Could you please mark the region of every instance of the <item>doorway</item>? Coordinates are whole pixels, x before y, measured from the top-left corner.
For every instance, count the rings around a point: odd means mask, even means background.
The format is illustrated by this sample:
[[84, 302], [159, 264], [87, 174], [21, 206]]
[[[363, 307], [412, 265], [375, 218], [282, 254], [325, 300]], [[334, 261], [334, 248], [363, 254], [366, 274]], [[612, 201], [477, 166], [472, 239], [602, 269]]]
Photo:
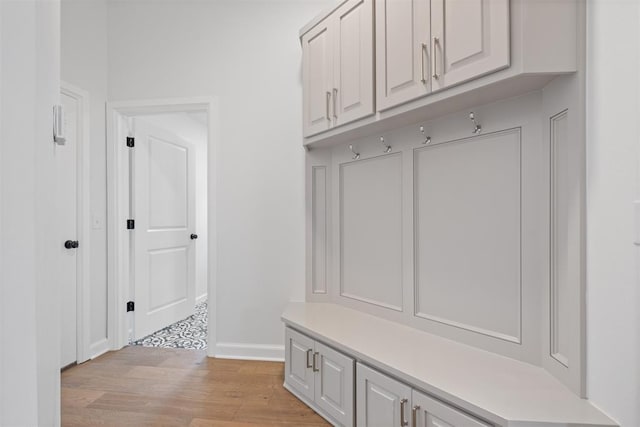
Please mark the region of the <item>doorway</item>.
[[58, 260], [59, 272], [62, 286], [60, 290], [61, 302], [60, 309], [61, 337], [60, 352], [60, 369], [89, 360], [89, 329], [84, 326], [89, 324], [89, 293], [87, 288], [90, 280], [90, 222], [89, 205], [90, 201], [89, 184], [90, 161], [89, 152], [89, 96], [86, 91], [66, 83], [61, 83], [60, 100], [64, 114], [64, 141], [59, 140], [54, 146], [57, 187], [56, 192], [58, 224], [57, 228], [59, 247]]
[[[112, 103], [107, 105], [108, 150], [108, 168], [109, 251], [108, 255], [110, 320], [109, 325], [114, 350], [132, 343], [167, 347], [202, 348], [202, 342], [212, 342], [216, 326], [208, 321], [215, 306], [215, 263], [208, 262], [215, 256], [215, 222], [208, 206], [215, 206], [215, 173], [208, 168], [215, 155], [214, 121], [216, 116], [214, 100], [206, 97], [187, 100], [143, 101]], [[182, 335], [171, 328], [195, 323], [200, 329]], [[206, 337], [202, 336], [203, 324], [209, 323]], [[162, 343], [166, 338], [173, 339], [174, 343]]]

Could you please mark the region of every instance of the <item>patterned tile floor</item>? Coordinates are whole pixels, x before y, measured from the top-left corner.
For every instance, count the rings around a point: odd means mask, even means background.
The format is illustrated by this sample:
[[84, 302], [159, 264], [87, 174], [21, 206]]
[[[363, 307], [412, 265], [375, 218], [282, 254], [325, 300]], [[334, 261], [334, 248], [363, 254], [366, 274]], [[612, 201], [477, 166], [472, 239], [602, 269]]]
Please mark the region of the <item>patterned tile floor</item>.
[[134, 342], [131, 344], [147, 347], [174, 348], [193, 349], [207, 349], [207, 300], [196, 305], [194, 315], [188, 317], [148, 336]]

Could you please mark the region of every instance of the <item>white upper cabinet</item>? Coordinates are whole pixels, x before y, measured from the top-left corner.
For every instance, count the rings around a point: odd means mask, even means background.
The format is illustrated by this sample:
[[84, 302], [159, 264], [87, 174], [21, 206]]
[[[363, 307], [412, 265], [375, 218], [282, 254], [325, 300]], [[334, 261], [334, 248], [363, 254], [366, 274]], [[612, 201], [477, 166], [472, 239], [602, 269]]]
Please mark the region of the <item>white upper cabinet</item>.
[[303, 49], [304, 101], [303, 114], [305, 135], [311, 135], [330, 128], [332, 121], [330, 110], [331, 92], [333, 84], [333, 48], [329, 21], [324, 21], [307, 33], [302, 37]]
[[335, 31], [334, 78], [335, 86], [332, 93], [334, 103], [333, 110], [334, 125], [341, 125], [374, 113], [373, 78], [373, 0], [350, 0], [335, 12]]
[[304, 85], [303, 96], [304, 136], [310, 136], [326, 130], [361, 118], [374, 113], [373, 74], [373, 0], [348, 0], [327, 17], [302, 36], [303, 58], [303, 79]]
[[509, 66], [510, 61], [509, 18], [509, 0], [431, 0], [431, 35], [433, 79], [432, 83], [434, 91], [466, 81]]
[[376, 0], [376, 80], [377, 106], [380, 111], [411, 100], [427, 94], [431, 91], [431, 54], [430, 35], [431, 29], [430, 0]]

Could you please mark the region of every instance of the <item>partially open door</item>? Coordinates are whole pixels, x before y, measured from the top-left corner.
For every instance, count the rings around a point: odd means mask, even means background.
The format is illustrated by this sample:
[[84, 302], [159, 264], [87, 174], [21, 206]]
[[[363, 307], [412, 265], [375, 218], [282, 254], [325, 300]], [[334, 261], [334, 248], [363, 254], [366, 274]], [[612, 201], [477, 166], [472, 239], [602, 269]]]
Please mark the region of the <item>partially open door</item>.
[[139, 339], [193, 314], [195, 305], [195, 225], [195, 155], [193, 146], [170, 132], [156, 127], [140, 118], [135, 118], [135, 145], [133, 150], [132, 197], [133, 214], [135, 219], [132, 264], [134, 269], [135, 309], [134, 339]]

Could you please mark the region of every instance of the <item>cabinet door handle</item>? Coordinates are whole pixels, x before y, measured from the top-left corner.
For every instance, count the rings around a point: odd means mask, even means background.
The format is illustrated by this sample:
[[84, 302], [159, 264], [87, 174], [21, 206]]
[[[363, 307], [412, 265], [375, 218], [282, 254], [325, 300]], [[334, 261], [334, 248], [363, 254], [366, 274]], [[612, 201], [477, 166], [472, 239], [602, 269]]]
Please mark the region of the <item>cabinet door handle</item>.
[[333, 105], [332, 103], [333, 111], [333, 118], [337, 120], [338, 118], [336, 106], [336, 101], [338, 93], [338, 89], [334, 87], [333, 92]]
[[437, 47], [439, 46], [440, 42], [438, 37], [433, 37], [433, 46], [432, 55], [433, 69], [433, 73], [432, 77], [437, 80], [438, 78], [439, 80], [439, 75], [437, 72]]
[[319, 372], [320, 369], [318, 368], [317, 363], [317, 357], [315, 357], [319, 355], [318, 351], [313, 354], [313, 361], [312, 366], [313, 372]]
[[326, 118], [327, 120], [331, 120], [331, 118], [329, 110], [330, 100], [331, 96], [331, 92], [327, 91], [326, 94]]
[[417, 412], [420, 408], [419, 404], [412, 407], [412, 427], [417, 427]]
[[424, 85], [426, 83], [425, 72], [425, 53], [427, 49], [427, 45], [423, 42], [421, 45], [421, 81]]
[[405, 414], [405, 409], [407, 402], [408, 404], [408, 399], [404, 398], [400, 400], [400, 425], [401, 427], [408, 426], [408, 421], [406, 421]]
[[313, 351], [312, 349], [308, 349], [306, 352], [306, 362], [307, 368], [312, 368], [312, 363], [310, 361], [310, 355]]

